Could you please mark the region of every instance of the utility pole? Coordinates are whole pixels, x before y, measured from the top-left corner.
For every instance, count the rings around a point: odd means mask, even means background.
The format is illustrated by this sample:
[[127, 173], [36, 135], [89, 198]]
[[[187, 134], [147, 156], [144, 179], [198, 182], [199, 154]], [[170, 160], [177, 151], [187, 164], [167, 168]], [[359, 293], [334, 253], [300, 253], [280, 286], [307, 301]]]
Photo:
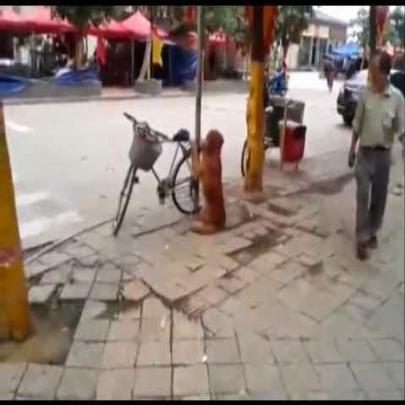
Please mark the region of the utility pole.
[[[196, 72], [197, 80], [196, 103], [195, 114], [195, 143], [199, 157], [201, 138], [201, 112], [202, 92], [203, 82], [204, 60], [204, 34], [202, 6], [197, 6], [197, 23], [198, 45], [198, 50], [197, 73]], [[195, 205], [195, 209], [198, 209], [199, 205], [199, 182], [197, 179], [196, 191], [194, 203]]]

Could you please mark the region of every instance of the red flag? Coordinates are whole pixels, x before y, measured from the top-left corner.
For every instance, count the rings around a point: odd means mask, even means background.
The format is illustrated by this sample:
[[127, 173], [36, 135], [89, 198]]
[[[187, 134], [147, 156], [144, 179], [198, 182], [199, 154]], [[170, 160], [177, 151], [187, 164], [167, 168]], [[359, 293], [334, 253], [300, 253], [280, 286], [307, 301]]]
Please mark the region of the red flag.
[[185, 17], [185, 21], [190, 23], [195, 21], [196, 17], [196, 6], [186, 6]]
[[96, 58], [102, 66], [106, 64], [106, 48], [104, 39], [102, 36], [98, 36], [97, 39], [96, 54]]

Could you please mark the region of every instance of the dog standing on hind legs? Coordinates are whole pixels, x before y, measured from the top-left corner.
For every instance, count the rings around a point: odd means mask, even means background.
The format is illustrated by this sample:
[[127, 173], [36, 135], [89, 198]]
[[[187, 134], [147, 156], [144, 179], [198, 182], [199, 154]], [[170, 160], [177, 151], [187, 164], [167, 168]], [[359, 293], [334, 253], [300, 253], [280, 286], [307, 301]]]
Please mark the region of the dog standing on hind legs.
[[197, 233], [204, 234], [212, 234], [223, 230], [225, 226], [226, 218], [223, 194], [222, 179], [221, 151], [224, 140], [222, 135], [216, 130], [210, 130], [201, 145], [201, 152], [200, 157], [195, 145], [192, 145], [192, 159], [194, 176], [200, 180], [204, 204], [201, 211], [196, 218], [192, 226], [192, 230]]

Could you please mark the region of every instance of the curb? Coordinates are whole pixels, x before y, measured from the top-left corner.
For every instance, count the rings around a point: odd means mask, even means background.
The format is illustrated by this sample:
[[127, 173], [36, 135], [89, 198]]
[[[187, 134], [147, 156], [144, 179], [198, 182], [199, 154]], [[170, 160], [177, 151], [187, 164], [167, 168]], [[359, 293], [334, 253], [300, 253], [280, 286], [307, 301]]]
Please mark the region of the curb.
[[133, 95], [113, 96], [108, 96], [72, 97], [58, 97], [22, 99], [14, 98], [4, 100], [4, 105], [24, 105], [39, 104], [62, 103], [72, 103], [79, 102], [77, 103], [90, 102], [120, 101], [129, 100], [151, 98], [165, 98], [188, 97], [192, 97], [195, 95], [193, 93], [183, 92], [185, 93], [173, 94], [166, 94], [162, 93], [157, 96], [153, 95], [134, 93]]

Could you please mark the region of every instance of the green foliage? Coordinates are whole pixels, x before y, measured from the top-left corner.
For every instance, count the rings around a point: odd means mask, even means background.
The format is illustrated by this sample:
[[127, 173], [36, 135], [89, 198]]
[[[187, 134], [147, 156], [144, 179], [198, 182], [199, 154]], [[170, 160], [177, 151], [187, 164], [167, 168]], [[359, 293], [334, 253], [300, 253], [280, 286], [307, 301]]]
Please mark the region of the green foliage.
[[390, 41], [397, 46], [405, 47], [405, 6], [396, 6], [392, 13], [390, 15]]
[[279, 6], [279, 11], [276, 28], [276, 39], [281, 41], [283, 48], [287, 47], [291, 43], [300, 43], [302, 32], [308, 28], [308, 18], [313, 16], [313, 6]]
[[357, 42], [364, 47], [368, 44], [368, 39], [370, 34], [369, 19], [369, 8], [363, 7], [358, 10], [356, 18], [350, 21], [350, 26], [354, 31], [354, 36]]
[[65, 18], [79, 29], [84, 29], [87, 25], [92, 24], [97, 26], [103, 22], [112, 18], [118, 20], [126, 16], [125, 7], [121, 6], [55, 6], [55, 12], [63, 18]]
[[[405, 47], [405, 6], [396, 6], [394, 10], [389, 15], [389, 24], [388, 41], [395, 46]], [[355, 31], [354, 36], [358, 43], [362, 44], [364, 46], [368, 44], [370, 32], [369, 12], [369, 8], [362, 7], [362, 8], [358, 10], [357, 17], [350, 22], [351, 28]]]

